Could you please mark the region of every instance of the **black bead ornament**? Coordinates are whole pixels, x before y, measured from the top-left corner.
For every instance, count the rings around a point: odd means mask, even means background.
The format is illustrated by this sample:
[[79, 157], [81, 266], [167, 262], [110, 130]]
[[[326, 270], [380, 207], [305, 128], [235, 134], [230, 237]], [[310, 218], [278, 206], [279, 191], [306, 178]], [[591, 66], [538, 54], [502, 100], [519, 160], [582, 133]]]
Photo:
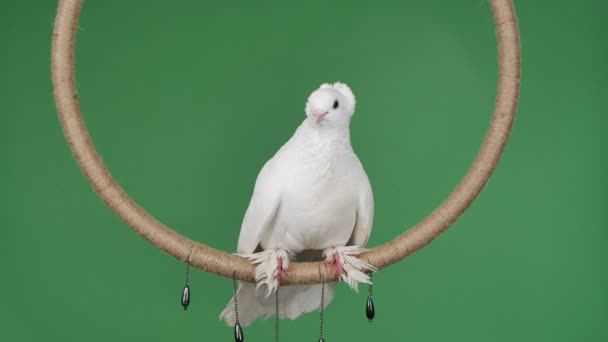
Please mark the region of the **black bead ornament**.
[[238, 342], [242, 342], [244, 341], [244, 337], [242, 329], [239, 323], [236, 323], [235, 326], [234, 334], [235, 336], [235, 341]]
[[188, 307], [190, 302], [190, 287], [187, 285], [186, 285], [183, 290], [181, 299], [181, 303], [185, 311]]
[[181, 304], [185, 311], [188, 307], [190, 303], [190, 296], [191, 294], [189, 284], [189, 272], [190, 266], [189, 261], [186, 265], [186, 278], [185, 285], [182, 292], [181, 299]]
[[234, 274], [233, 276], [233, 292], [234, 296], [235, 316], [235, 323], [234, 332], [235, 342], [244, 342], [244, 334], [241, 326], [239, 320], [238, 310], [237, 295], [237, 282]]
[[[366, 303], [366, 315], [369, 322], [372, 322], [375, 316], [375, 310], [374, 303], [372, 297], [372, 284], [369, 284], [369, 292], [368, 297]], [[371, 272], [370, 274], [370, 282], [372, 277]]]
[[375, 314], [375, 310], [374, 305], [372, 298], [368, 298], [367, 300], [366, 311], [366, 315], [368, 319], [369, 322], [372, 322], [374, 318]]

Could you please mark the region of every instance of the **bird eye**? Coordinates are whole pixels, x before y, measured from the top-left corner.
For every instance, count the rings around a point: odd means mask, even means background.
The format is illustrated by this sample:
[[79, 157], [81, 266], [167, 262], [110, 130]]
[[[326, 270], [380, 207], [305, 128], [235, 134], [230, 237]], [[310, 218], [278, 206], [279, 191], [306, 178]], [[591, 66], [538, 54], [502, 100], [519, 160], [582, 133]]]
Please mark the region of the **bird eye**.
[[336, 99], [333, 104], [333, 109], [337, 109], [339, 105], [339, 103]]

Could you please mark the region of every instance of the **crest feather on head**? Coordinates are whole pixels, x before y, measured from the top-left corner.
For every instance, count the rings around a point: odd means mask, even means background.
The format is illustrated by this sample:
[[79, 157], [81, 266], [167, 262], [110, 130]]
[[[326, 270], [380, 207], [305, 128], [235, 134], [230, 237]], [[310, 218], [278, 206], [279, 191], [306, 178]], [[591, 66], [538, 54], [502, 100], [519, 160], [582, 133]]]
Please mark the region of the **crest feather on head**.
[[344, 83], [338, 82], [332, 83], [334, 84], [325, 83], [320, 86], [320, 89], [331, 88], [339, 91], [345, 98], [351, 102], [352, 109], [354, 109], [356, 102], [356, 100], [354, 94], [348, 85]]

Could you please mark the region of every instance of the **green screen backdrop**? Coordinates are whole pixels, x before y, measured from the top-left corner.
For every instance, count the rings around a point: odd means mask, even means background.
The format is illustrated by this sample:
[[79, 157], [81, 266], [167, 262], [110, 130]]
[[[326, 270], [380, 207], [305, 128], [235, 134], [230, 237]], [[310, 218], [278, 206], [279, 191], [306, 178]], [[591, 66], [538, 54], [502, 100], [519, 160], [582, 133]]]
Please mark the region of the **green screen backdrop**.
[[[375, 193], [376, 217], [370, 247], [386, 242], [430, 213], [458, 183], [478, 151], [492, 112], [497, 74], [497, 52], [490, 6], [486, 0], [394, 1], [145, 1], [85, 1], [78, 32], [77, 77], [83, 112], [98, 150], [121, 185], [150, 212], [180, 233], [219, 249], [234, 251], [242, 218], [260, 167], [291, 135], [303, 118], [306, 96], [323, 82], [346, 81], [357, 95], [358, 105], [352, 124], [353, 145], [368, 173]], [[365, 320], [365, 288], [357, 295], [342, 284], [326, 313], [326, 341], [608, 341], [608, 234], [606, 221], [608, 160], [607, 3], [603, 1], [515, 1], [522, 37], [522, 95], [513, 134], [500, 166], [477, 201], [449, 231], [420, 252], [375, 276], [376, 320], [371, 324]], [[0, 341], [233, 341], [232, 330], [216, 319], [232, 293], [231, 281], [198, 271], [191, 273], [192, 303], [187, 313], [178, 304], [184, 280], [184, 265], [141, 239], [103, 205], [78, 169], [65, 142], [54, 109], [50, 73], [50, 44], [56, 1], [0, 1]], [[309, 314], [296, 321], [282, 321], [282, 341], [317, 341], [318, 314]], [[273, 337], [273, 320], [259, 322], [245, 330], [247, 341], [270, 341]]]

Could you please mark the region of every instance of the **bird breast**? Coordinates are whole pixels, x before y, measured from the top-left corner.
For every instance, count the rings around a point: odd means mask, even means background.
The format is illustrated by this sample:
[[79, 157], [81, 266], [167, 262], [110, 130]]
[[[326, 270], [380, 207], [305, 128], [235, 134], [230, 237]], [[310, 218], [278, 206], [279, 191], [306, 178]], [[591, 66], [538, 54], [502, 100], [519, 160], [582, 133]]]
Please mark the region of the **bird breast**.
[[296, 253], [306, 249], [323, 249], [333, 246], [346, 245], [354, 228], [358, 203], [357, 182], [360, 166], [352, 149], [321, 145], [301, 151], [297, 154], [289, 153], [294, 157], [281, 163], [281, 199], [275, 218], [260, 241], [263, 249], [276, 248], [284, 248]]

